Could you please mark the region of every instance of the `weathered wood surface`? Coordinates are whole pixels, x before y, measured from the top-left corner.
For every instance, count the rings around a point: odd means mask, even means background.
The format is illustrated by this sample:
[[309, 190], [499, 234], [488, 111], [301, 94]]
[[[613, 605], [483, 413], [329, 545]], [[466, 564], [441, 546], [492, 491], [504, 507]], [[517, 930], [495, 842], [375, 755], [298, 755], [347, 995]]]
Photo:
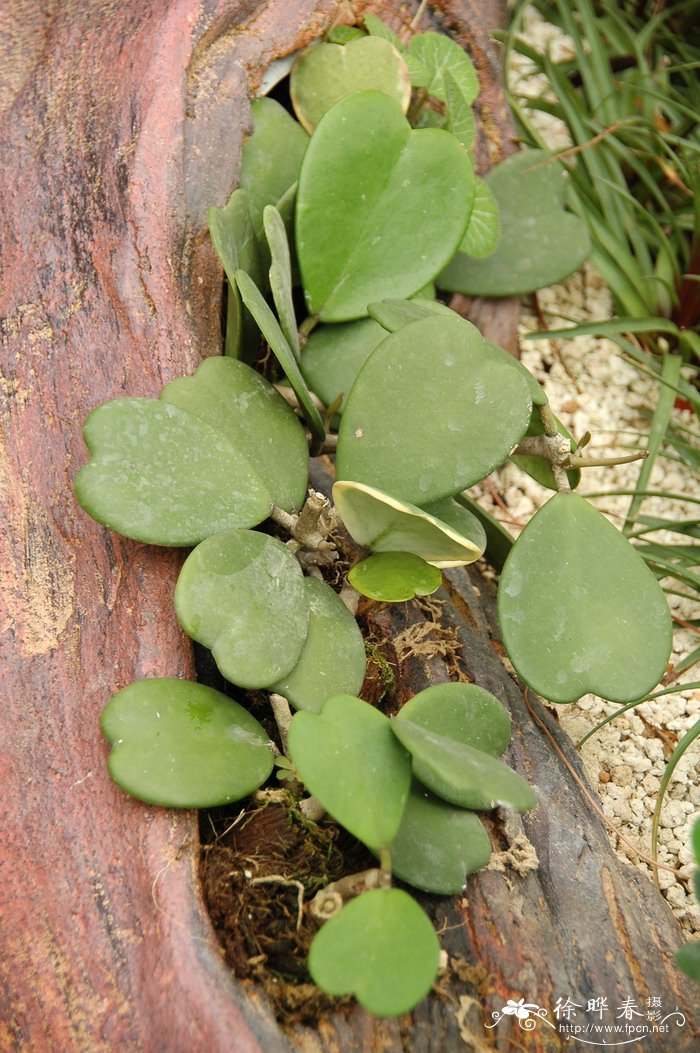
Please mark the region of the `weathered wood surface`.
[[[126, 0], [121, 2], [17, 0], [0, 15], [2, 186], [0, 237], [2, 341], [2, 562], [0, 570], [3, 739], [0, 865], [0, 1051], [94, 1053], [102, 1051], [274, 1053], [291, 1048], [257, 1000], [237, 986], [221, 962], [196, 881], [196, 816], [146, 808], [121, 795], [106, 775], [97, 717], [111, 693], [136, 677], [192, 675], [191, 651], [178, 626], [170, 603], [181, 556], [125, 541], [98, 528], [74, 504], [70, 482], [86, 455], [79, 432], [87, 412], [102, 400], [123, 395], [152, 395], [173, 376], [191, 371], [202, 356], [218, 352], [221, 275], [206, 233], [206, 208], [224, 203], [232, 187], [242, 138], [249, 128], [247, 99], [263, 66], [318, 35], [340, 7], [329, 0]], [[484, 874], [471, 888], [465, 929], [457, 904], [440, 904], [454, 928], [444, 938], [458, 955], [477, 953], [497, 976], [497, 995], [521, 991], [531, 1000], [543, 999], [572, 973], [601, 994], [592, 972], [612, 953], [620, 991], [627, 983], [624, 948], [658, 994], [675, 991], [678, 980], [667, 959], [676, 931], [661, 899], [614, 861], [603, 836], [520, 709], [519, 691], [504, 683], [523, 729], [513, 752], [521, 771], [542, 763], [543, 806], [527, 827], [544, 863], [538, 875], [513, 880], [514, 899], [500, 874]], [[372, 1022], [362, 1013], [331, 1023], [326, 1037], [299, 1036], [306, 1049], [432, 1049], [461, 1049], [452, 1005], [434, 1000], [417, 1013], [414, 1025]], [[485, 104], [495, 150], [504, 106], [491, 82], [496, 66], [475, 2], [438, 3], [448, 30], [471, 33], [489, 93]], [[609, 868], [609, 900], [581, 906], [581, 889], [602, 868]], [[504, 675], [495, 655], [473, 673], [488, 686]], [[588, 960], [578, 949], [597, 926], [599, 955]], [[477, 635], [455, 607], [451, 614], [476, 648]], [[498, 1049], [509, 1046], [503, 1024], [497, 1030]]]

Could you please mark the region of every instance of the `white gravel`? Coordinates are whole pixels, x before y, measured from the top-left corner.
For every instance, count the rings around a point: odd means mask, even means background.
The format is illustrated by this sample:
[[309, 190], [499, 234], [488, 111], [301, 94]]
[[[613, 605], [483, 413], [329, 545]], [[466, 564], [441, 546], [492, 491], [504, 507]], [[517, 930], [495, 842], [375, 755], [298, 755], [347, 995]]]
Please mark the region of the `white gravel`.
[[[625, 362], [612, 342], [591, 337], [562, 342], [558, 353], [550, 341], [521, 341], [522, 362], [543, 382], [553, 409], [577, 438], [588, 430], [594, 436], [586, 453], [628, 453], [620, 444], [644, 445], [649, 423], [641, 411], [655, 406], [658, 385]], [[682, 685], [700, 679], [700, 665], [679, 676], [678, 690], [652, 702], [647, 702], [607, 725], [582, 748], [582, 757], [593, 784], [598, 787], [605, 815], [644, 853], [650, 855], [652, 818], [658, 786], [674, 744], [700, 717], [700, 690], [684, 690]], [[690, 846], [690, 826], [700, 810], [700, 740], [688, 751], [676, 770], [668, 790], [661, 819], [659, 861], [680, 870], [680, 879], [665, 871], [659, 871], [660, 887], [688, 936], [700, 932], [700, 913], [688, 886], [693, 870]], [[589, 265], [563, 285], [542, 291], [538, 297], [550, 328], [558, 327], [556, 314], [586, 320], [606, 318], [613, 314], [612, 302], [605, 284]], [[492, 477], [506, 510], [493, 503], [493, 491], [483, 484], [479, 491], [482, 502], [515, 533], [551, 494], [510, 464]], [[576, 741], [617, 707], [589, 694], [573, 705], [556, 707], [563, 726]], [[700, 494], [696, 475], [684, 465], [660, 456], [654, 467], [650, 487], [696, 497]], [[639, 469], [639, 464], [585, 470], [578, 492], [633, 488]], [[556, 59], [572, 53], [568, 39], [529, 8], [524, 28], [530, 42], [539, 47], [548, 42]], [[697, 505], [648, 498], [643, 505], [644, 513], [687, 518], [697, 515]], [[533, 121], [551, 147], [567, 146], [566, 132], [557, 120], [532, 112]], [[672, 660], [674, 664], [698, 645], [698, 634], [676, 624]], [[609, 497], [592, 500], [619, 527], [626, 512], [630, 497]], [[528, 75], [529, 62], [516, 54], [513, 61], [520, 91], [533, 92], [543, 87]], [[674, 616], [686, 620], [698, 617], [698, 605], [671, 595], [669, 601]], [[521, 319], [521, 337], [542, 326], [526, 308]], [[611, 834], [618, 851], [648, 873], [651, 869]], [[691, 412], [675, 411], [675, 421], [698, 432]], [[678, 535], [654, 534], [654, 540], [683, 541]]]

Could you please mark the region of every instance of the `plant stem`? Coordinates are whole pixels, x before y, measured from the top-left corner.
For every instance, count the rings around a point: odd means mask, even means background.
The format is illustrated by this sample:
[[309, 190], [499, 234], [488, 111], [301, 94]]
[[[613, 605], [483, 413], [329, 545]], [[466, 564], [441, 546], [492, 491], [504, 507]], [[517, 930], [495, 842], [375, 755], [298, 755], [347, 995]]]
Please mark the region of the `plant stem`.
[[390, 887], [391, 883], [391, 876], [392, 870], [390, 849], [383, 845], [379, 850], [380, 874], [380, 884], [384, 887]]
[[648, 455], [647, 451], [637, 451], [636, 453], [619, 457], [601, 458], [592, 458], [580, 457], [572, 454], [565, 463], [564, 467], [571, 469], [603, 466], [602, 467], [619, 465], [645, 459]]
[[304, 344], [315, 327], [319, 323], [320, 319], [318, 315], [310, 315], [302, 323], [299, 328], [298, 332], [301, 344]]
[[279, 733], [283, 754], [287, 755], [287, 741], [289, 728], [292, 720], [292, 713], [287, 699], [283, 696], [272, 692], [269, 699]]

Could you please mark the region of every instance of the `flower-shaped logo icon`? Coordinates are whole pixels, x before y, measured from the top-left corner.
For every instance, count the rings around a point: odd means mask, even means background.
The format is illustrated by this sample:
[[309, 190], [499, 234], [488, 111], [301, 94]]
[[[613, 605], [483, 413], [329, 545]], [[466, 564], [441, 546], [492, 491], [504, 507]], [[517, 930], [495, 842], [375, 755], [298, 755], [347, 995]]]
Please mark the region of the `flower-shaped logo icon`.
[[508, 1000], [501, 1012], [505, 1015], [513, 1015], [522, 1020], [530, 1017], [530, 1008], [526, 1007], [524, 998], [522, 998], [517, 1002], [511, 999]]

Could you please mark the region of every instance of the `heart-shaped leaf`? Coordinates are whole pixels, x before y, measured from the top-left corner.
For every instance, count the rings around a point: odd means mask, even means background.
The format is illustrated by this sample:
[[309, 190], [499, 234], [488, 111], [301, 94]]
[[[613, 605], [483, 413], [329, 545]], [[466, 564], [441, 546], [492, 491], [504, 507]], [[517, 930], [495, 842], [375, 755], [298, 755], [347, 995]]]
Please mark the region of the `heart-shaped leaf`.
[[[251, 113], [254, 123], [254, 131], [244, 144], [241, 155], [240, 185], [249, 195], [252, 224], [260, 243], [264, 242], [263, 213], [266, 205], [276, 205], [298, 180], [301, 163], [309, 141], [305, 131], [278, 102], [268, 98], [259, 98], [251, 103]], [[243, 262], [239, 262], [237, 266], [247, 271], [259, 285], [259, 277]]]
[[405, 719], [433, 733], [444, 736], [489, 754], [497, 758], [502, 756], [508, 747], [511, 735], [511, 721], [507, 710], [495, 696], [474, 684], [458, 682], [436, 685], [425, 689], [408, 701], [400, 710], [399, 719]]
[[493, 193], [484, 180], [477, 177], [475, 187], [475, 197], [468, 225], [460, 247], [459, 251], [475, 258], [486, 258], [494, 253], [501, 237], [501, 222], [498, 204]]
[[308, 444], [303, 429], [291, 408], [272, 386], [256, 371], [243, 363], [228, 358], [210, 357], [199, 366], [193, 376], [172, 381], [161, 392], [160, 399], [206, 422], [227, 438], [236, 449], [245, 455], [265, 482], [275, 504], [287, 511], [300, 510], [306, 497], [309, 459]]
[[126, 792], [141, 800], [168, 807], [205, 808], [230, 803], [250, 794], [266, 781], [272, 771], [273, 758], [265, 730], [243, 707], [219, 692], [200, 684], [173, 679], [149, 679], [132, 683], [114, 696], [104, 709], [101, 718], [102, 731], [112, 746], [108, 761], [110, 775]]
[[432, 594], [440, 587], [442, 580], [441, 571], [420, 557], [408, 552], [383, 552], [367, 558], [354, 566], [348, 574], [348, 580], [353, 587], [364, 596], [383, 602], [400, 602], [412, 599], [415, 595], [422, 596]]
[[248, 312], [244, 311], [234, 279], [235, 271], [241, 267], [259, 283], [263, 280], [263, 270], [259, 242], [251, 219], [250, 202], [247, 191], [239, 188], [235, 190], [224, 208], [213, 207], [209, 210], [208, 219], [210, 233], [214, 247], [224, 268], [229, 285], [225, 353], [233, 358], [252, 357], [257, 341], [257, 329]]
[[[472, 150], [475, 141], [476, 128], [470, 100], [471, 90], [466, 94], [449, 69], [445, 71], [443, 77], [445, 92], [448, 121], [448, 129], [467, 150]], [[477, 188], [481, 181], [477, 179]]]
[[498, 608], [504, 645], [519, 674], [533, 690], [554, 702], [568, 703], [589, 692], [621, 704], [639, 698], [650, 692], [664, 674], [672, 643], [672, 625], [667, 603], [653, 574], [627, 540], [594, 508], [574, 493], [557, 493], [538, 511], [517, 540], [504, 567], [499, 589]]
[[505, 460], [527, 429], [532, 407], [529, 386], [517, 370], [486, 353], [482, 336], [474, 326], [457, 316], [430, 316], [402, 327], [382, 342], [363, 367], [348, 398], [340, 426], [337, 453], [338, 478], [360, 482], [392, 494], [395, 498], [421, 506], [464, 489], [486, 476]]
[[325, 427], [300, 370], [294, 353], [273, 313], [259, 290], [248, 274], [239, 270], [234, 276], [243, 301], [253, 317], [288, 379], [301, 406], [314, 438], [312, 453], [318, 452], [325, 438]]
[[415, 35], [410, 42], [408, 51], [409, 65], [413, 85], [424, 89], [431, 95], [444, 102], [448, 100], [445, 75], [449, 72], [467, 103], [474, 103], [479, 91], [479, 82], [472, 62], [457, 42], [446, 36], [430, 32]]
[[99, 523], [130, 538], [158, 545], [190, 546], [215, 533], [235, 526], [250, 527], [263, 521], [271, 510], [273, 499], [262, 478], [231, 437], [195, 415], [160, 400], [141, 398], [123, 398], [103, 404], [90, 415], [84, 427], [84, 437], [92, 458], [79, 472], [75, 481], [75, 494], [82, 507]]
[[364, 642], [356, 621], [338, 595], [325, 583], [314, 578], [305, 578], [304, 584], [309, 600], [309, 625], [305, 644], [297, 663], [288, 675], [272, 686], [272, 690], [286, 697], [294, 708], [319, 713], [326, 699], [339, 694], [356, 694], [362, 686], [365, 674], [366, 660]]
[[517, 773], [489, 754], [444, 735], [437, 734], [404, 718], [396, 717], [391, 720], [392, 729], [399, 740], [413, 756], [413, 770], [415, 777], [429, 789], [443, 799], [461, 807], [482, 810], [503, 806], [529, 810], [536, 805], [537, 799], [532, 789]]
[[193, 551], [183, 565], [175, 591], [175, 608], [181, 624], [190, 637], [210, 648], [219, 669], [229, 681], [247, 688], [266, 688], [288, 674], [297, 663], [305, 643], [309, 619], [309, 599], [299, 564], [286, 546], [276, 539], [254, 531], [232, 530], [209, 538]]
[[305, 786], [329, 813], [351, 833], [369, 847], [379, 849], [391, 843], [399, 826], [409, 791], [411, 767], [409, 755], [392, 734], [389, 720], [376, 709], [354, 696], [340, 695], [326, 701], [320, 714], [297, 712], [291, 722], [288, 738], [289, 754]]
[[483, 825], [473, 812], [453, 806], [429, 793], [419, 783], [413, 782], [399, 830], [391, 848], [392, 873], [414, 887], [434, 894], [455, 895], [464, 889], [466, 876], [477, 871], [488, 863], [492, 849], [491, 841]]
[[545, 405], [548, 401], [546, 393], [534, 376], [520, 361], [504, 349], [490, 341], [485, 341], [486, 352], [494, 361], [496, 360], [518, 372], [528, 385], [533, 406]]
[[312, 331], [302, 351], [301, 370], [309, 386], [327, 407], [332, 405], [340, 394], [347, 398], [359, 372], [367, 359], [387, 334], [385, 329], [369, 317], [350, 322], [331, 325], [320, 325]]
[[483, 551], [470, 537], [463, 536], [422, 509], [397, 500], [378, 490], [362, 484], [341, 480], [333, 486], [333, 495], [337, 510], [349, 532], [358, 543], [377, 552], [407, 552], [415, 554], [437, 567], [449, 567], [465, 565], [478, 559]]
[[[509, 458], [523, 471], [541, 485], [552, 490], [557, 489], [552, 470], [551, 463], [543, 457], [530, 455], [516, 454]], [[526, 435], [534, 437], [544, 435], [544, 429], [540, 413], [534, 408], [531, 419]], [[581, 476], [580, 470], [576, 469], [566, 472], [570, 488], [574, 489], [578, 486]], [[575, 449], [575, 443], [570, 433], [559, 419], [555, 419], [559, 433], [570, 440], [570, 449]]]
[[387, 39], [363, 36], [344, 45], [330, 43], [315, 44], [301, 52], [295, 62], [290, 75], [290, 94], [295, 113], [304, 128], [311, 134], [327, 111], [339, 101], [352, 93], [368, 89], [384, 92], [399, 105], [403, 114], [407, 111], [411, 96], [410, 78], [405, 62], [397, 50]]
[[495, 252], [487, 258], [477, 260], [460, 252], [439, 277], [437, 285], [447, 290], [474, 296], [496, 297], [522, 295], [563, 280], [579, 268], [590, 252], [590, 241], [586, 224], [563, 207], [566, 190], [565, 168], [544, 151], [532, 150], [512, 156], [489, 172], [485, 181], [497, 202], [503, 232]]
[[300, 357], [300, 347], [293, 298], [291, 257], [284, 223], [279, 211], [271, 205], [264, 208], [263, 219], [266, 239], [270, 250], [271, 262], [269, 274], [270, 286], [280, 325], [285, 338], [298, 362]]
[[342, 99], [322, 119], [308, 147], [300, 174], [296, 213], [296, 235], [298, 256], [309, 312], [326, 321], [346, 321], [366, 315], [369, 301], [391, 296], [409, 297], [432, 279], [451, 257], [465, 232], [474, 183], [470, 157], [452, 135], [440, 129], [412, 130], [396, 102], [380, 91], [361, 91]]
[[316, 984], [332, 996], [353, 994], [365, 1009], [379, 1017], [397, 1016], [409, 1011], [428, 994], [436, 977], [439, 963], [439, 943], [431, 922], [415, 901], [404, 891], [397, 889], [374, 889], [347, 903], [337, 915], [325, 923], [313, 940], [308, 957], [309, 971]]

